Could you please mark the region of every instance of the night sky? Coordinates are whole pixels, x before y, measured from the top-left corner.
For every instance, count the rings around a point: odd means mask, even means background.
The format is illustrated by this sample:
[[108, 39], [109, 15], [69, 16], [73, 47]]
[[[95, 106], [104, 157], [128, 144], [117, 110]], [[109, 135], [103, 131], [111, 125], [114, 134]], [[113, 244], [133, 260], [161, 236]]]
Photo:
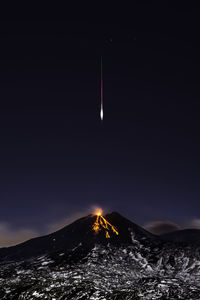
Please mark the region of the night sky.
[[[0, 246], [4, 232], [15, 232], [17, 238], [27, 230], [27, 235], [43, 234], [72, 217], [92, 212], [92, 206], [97, 205], [109, 212], [116, 211], [142, 226], [155, 221], [170, 221], [182, 226], [198, 226], [200, 222], [200, 141], [199, 137], [200, 123], [200, 75], [199, 11], [196, 7], [162, 5], [158, 6], [152, 3], [135, 9], [133, 14], [115, 15], [95, 17], [68, 14], [51, 16], [37, 15], [9, 16], [0, 18], [0, 205]], [[103, 61], [104, 105], [104, 122], [100, 121], [100, 58], [102, 54]]]

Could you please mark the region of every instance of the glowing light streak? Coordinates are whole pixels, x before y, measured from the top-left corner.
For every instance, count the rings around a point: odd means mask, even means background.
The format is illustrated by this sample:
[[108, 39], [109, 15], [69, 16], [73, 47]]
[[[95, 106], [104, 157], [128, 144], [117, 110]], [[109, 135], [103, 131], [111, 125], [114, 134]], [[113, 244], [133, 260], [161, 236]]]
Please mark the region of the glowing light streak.
[[93, 230], [94, 230], [96, 234], [103, 229], [105, 229], [106, 233], [106, 238], [110, 238], [109, 230], [110, 232], [111, 230], [114, 234], [119, 235], [119, 233], [115, 227], [103, 217], [102, 212], [102, 210], [97, 210], [95, 213], [96, 217], [97, 216], [95, 221], [93, 225]]

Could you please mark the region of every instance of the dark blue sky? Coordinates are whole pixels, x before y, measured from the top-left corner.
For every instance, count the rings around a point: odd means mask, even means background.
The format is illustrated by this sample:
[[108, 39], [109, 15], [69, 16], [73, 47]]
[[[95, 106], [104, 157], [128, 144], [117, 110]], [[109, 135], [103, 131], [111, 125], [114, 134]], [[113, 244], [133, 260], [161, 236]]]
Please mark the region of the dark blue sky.
[[[200, 205], [199, 198], [200, 160], [199, 119], [200, 109], [199, 76], [200, 65], [199, 52], [199, 18], [195, 12], [196, 7], [173, 7], [169, 5], [157, 6], [150, 4], [136, 9], [135, 16], [93, 18], [81, 16], [16, 16], [2, 17], [0, 21], [0, 34], [1, 44], [0, 55], [0, 189], [0, 223], [7, 223], [16, 228], [32, 228], [43, 232], [47, 225], [57, 222], [75, 213], [88, 212], [90, 207], [97, 204], [111, 211], [115, 210], [141, 225], [154, 220], [169, 219], [180, 224], [194, 218], [199, 218]], [[100, 55], [103, 57], [104, 101], [104, 121], [102, 125], [99, 117], [100, 101]]]

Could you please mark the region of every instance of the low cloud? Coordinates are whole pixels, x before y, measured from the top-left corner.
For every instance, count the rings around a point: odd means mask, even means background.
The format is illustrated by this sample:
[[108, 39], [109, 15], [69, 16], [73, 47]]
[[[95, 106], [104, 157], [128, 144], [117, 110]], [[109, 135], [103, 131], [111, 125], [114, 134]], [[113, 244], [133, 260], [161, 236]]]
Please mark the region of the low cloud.
[[144, 228], [148, 231], [154, 234], [159, 235], [171, 232], [182, 229], [179, 225], [173, 222], [169, 221], [153, 221], [155, 222], [148, 223]]
[[18, 229], [13, 228], [10, 224], [6, 223], [0, 223], [0, 247], [5, 247], [12, 246], [25, 241], [29, 239], [33, 238], [39, 235], [39, 233], [35, 231], [36, 230], [22, 228]]
[[196, 218], [194, 219], [192, 219], [189, 223], [187, 227], [187, 228], [200, 229], [200, 219]]

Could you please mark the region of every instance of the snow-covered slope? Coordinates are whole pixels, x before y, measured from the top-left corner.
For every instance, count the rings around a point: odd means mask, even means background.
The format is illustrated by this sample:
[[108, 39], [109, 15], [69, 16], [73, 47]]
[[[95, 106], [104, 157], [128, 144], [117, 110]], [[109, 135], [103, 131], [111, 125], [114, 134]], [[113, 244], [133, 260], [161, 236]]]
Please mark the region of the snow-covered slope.
[[54, 300], [83, 299], [103, 300], [108, 299], [143, 299], [141, 300], [150, 299], [200, 299], [200, 249], [196, 246], [184, 246], [179, 244], [165, 243], [161, 242], [153, 236], [140, 229], [141, 228], [118, 215], [115, 214], [110, 217], [109, 221], [114, 223], [114, 219], [118, 220], [120, 229], [128, 240], [123, 238], [121, 242], [112, 241], [112, 236], [109, 240], [95, 237], [94, 243], [90, 244], [91, 248], [85, 247], [85, 244], [79, 241], [73, 249], [51, 251], [41, 255], [24, 260], [16, 261], [15, 260], [8, 262], [5, 258], [0, 265], [0, 299], [50, 299]]

